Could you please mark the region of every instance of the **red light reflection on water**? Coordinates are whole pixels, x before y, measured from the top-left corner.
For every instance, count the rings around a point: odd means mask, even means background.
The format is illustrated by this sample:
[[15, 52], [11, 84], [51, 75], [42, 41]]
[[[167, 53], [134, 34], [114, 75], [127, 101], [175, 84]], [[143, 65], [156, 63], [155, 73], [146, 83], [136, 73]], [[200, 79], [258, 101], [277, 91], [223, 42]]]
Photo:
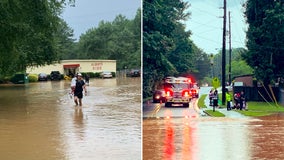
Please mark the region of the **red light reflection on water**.
[[191, 136], [191, 131], [192, 131], [189, 125], [184, 125], [183, 133], [183, 137], [182, 152], [182, 159], [185, 160], [190, 160], [191, 158], [191, 147], [192, 143]]
[[173, 125], [171, 121], [171, 119], [166, 119], [165, 128], [166, 126], [165, 134], [164, 143], [163, 160], [171, 160], [173, 159], [174, 149], [175, 148], [174, 145], [174, 132]]
[[174, 134], [175, 136], [173, 125], [171, 121], [172, 119], [172, 111], [170, 110], [166, 110], [164, 114], [165, 118], [165, 132], [164, 145], [163, 160], [171, 160], [173, 159], [174, 149], [175, 149], [174, 142]]
[[[191, 120], [195, 119], [196, 115], [191, 115], [187, 113], [184, 114], [184, 118], [182, 119], [182, 123], [178, 123], [183, 125], [182, 126], [176, 125], [174, 125], [173, 120], [171, 116], [171, 112], [167, 111], [166, 113], [165, 111], [165, 132], [163, 147], [163, 160], [176, 160], [174, 159], [190, 160], [194, 159], [195, 154], [194, 152], [198, 149], [194, 148], [197, 146], [196, 141], [194, 138], [195, 130], [196, 132], [195, 123]], [[175, 150], [178, 148], [181, 148], [181, 152]], [[178, 135], [182, 135], [182, 138], [176, 137]]]
[[182, 140], [182, 149], [181, 158], [178, 159], [186, 160], [190, 160], [194, 159], [196, 149], [197, 145], [196, 143], [197, 143], [194, 135], [196, 134], [195, 122], [193, 121], [192, 120], [196, 118], [196, 115], [193, 115], [189, 116], [185, 116], [183, 119], [183, 123]]

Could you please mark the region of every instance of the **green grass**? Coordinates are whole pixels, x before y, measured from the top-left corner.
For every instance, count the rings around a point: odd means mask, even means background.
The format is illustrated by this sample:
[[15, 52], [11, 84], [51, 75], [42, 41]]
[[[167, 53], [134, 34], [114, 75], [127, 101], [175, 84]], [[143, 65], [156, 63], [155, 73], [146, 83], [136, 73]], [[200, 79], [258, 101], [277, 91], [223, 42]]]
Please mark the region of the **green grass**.
[[[214, 113], [213, 110], [208, 109], [204, 111], [211, 116], [216, 117], [225, 117], [225, 115], [220, 112], [216, 110], [215, 111]], [[207, 95], [208, 94], [204, 94], [204, 95], [199, 96], [198, 105], [199, 108], [207, 108], [206, 104], [205, 103], [205, 99]]]
[[204, 111], [210, 115], [210, 116], [217, 117], [225, 117], [225, 115], [220, 112], [216, 110], [215, 111], [214, 113], [213, 110], [206, 110]]
[[204, 101], [205, 101], [205, 99], [207, 95], [205, 93], [203, 96], [202, 94], [199, 98], [198, 103], [198, 107], [201, 108], [207, 108]]
[[238, 110], [236, 111], [246, 116], [254, 116], [252, 117], [263, 116], [270, 115], [275, 113], [284, 112], [284, 107], [279, 105], [278, 106], [274, 103], [258, 102], [248, 102], [248, 110], [246, 111], [242, 111]]

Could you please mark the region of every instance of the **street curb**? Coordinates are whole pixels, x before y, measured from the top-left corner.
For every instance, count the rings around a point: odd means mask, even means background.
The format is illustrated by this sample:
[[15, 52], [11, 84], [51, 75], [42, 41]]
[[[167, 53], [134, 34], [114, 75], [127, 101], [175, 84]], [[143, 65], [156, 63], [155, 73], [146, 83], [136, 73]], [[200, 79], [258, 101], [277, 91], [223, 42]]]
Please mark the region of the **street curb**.
[[208, 111], [203, 110], [203, 112], [207, 115], [211, 117], [214, 117], [212, 115], [207, 112]]

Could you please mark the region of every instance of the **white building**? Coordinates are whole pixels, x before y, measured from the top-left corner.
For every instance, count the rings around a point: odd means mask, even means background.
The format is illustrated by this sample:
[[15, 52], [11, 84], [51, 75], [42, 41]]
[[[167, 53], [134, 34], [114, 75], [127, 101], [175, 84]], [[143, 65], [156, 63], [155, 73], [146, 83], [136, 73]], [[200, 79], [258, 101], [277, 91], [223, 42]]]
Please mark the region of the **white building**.
[[106, 71], [115, 72], [116, 72], [116, 60], [99, 60], [92, 59], [88, 60], [63, 60], [59, 62], [61, 63], [54, 63], [54, 64], [37, 67], [31, 67], [27, 68], [26, 72], [32, 74], [36, 74], [43, 73], [50, 74], [52, 70], [53, 71], [58, 71], [62, 74], [67, 75], [74, 74], [80, 72], [93, 72], [93, 73]]

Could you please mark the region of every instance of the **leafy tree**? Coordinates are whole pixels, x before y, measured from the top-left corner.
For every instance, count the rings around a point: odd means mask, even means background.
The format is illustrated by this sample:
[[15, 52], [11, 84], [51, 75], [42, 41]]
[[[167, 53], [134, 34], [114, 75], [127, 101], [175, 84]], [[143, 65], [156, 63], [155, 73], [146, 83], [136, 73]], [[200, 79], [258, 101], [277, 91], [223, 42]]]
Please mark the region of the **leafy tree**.
[[284, 70], [283, 66], [284, 60], [284, 47], [284, 9], [283, 0], [265, 1], [252, 0], [248, 0], [244, 6], [246, 10], [245, 13], [246, 19], [249, 26], [247, 33], [247, 46], [248, 50], [247, 54], [244, 54], [243, 56], [246, 62], [254, 69], [256, 78], [264, 82], [265, 85], [269, 84], [272, 80], [276, 78], [284, 75]]
[[137, 12], [136, 16], [133, 20], [129, 20], [124, 16], [118, 15], [113, 22], [107, 22], [101, 21], [98, 27], [89, 29], [86, 33], [81, 35], [78, 46], [79, 46], [78, 57], [81, 59], [87, 59], [91, 58], [96, 59], [112, 59], [117, 60], [117, 69], [119, 70], [127, 68], [140, 68], [141, 64], [141, 13], [140, 8]]
[[195, 56], [194, 57], [193, 61], [195, 62], [194, 64], [193, 75], [196, 79], [200, 81], [206, 77], [211, 77], [212, 73], [212, 69], [210, 64], [210, 60], [208, 54], [207, 54], [196, 46], [197, 45], [193, 45], [193, 51]]
[[[231, 77], [233, 78], [237, 76], [251, 74], [253, 73], [253, 70], [247, 63], [243, 58], [242, 55], [246, 54], [248, 51], [243, 48], [234, 48], [232, 49], [231, 58], [231, 75], [232, 73]], [[222, 59], [221, 50], [218, 54], [214, 55], [214, 59], [213, 72], [214, 76], [219, 78], [220, 80], [221, 78], [221, 68], [222, 70], [221, 61], [221, 57]], [[228, 81], [229, 65], [229, 52], [230, 51], [226, 50], [226, 72], [227, 74], [226, 81]]]
[[[138, 25], [134, 27], [133, 26], [133, 21], [129, 21], [124, 17], [120, 15], [115, 18], [112, 24], [114, 26], [113, 43], [115, 44], [110, 52], [111, 54], [109, 58], [112, 59], [116, 59], [118, 63], [117, 64], [117, 68], [120, 69], [134, 67], [138, 67], [138, 65], [140, 69], [141, 58], [137, 55], [141, 55], [141, 51], [139, 46], [137, 49], [137, 45], [141, 44], [140, 42], [141, 40], [139, 34], [137, 35], [134, 34], [134, 31], [137, 31], [137, 29], [142, 28]], [[140, 22], [138, 24], [142, 24]]]
[[58, 59], [58, 50], [54, 34], [60, 25], [60, 20], [59, 16], [64, 6], [68, 3], [75, 3], [71, 0], [67, 1], [63, 0], [59, 1], [52, 1], [44, 0], [40, 1], [28, 0], [24, 1], [20, 0], [2, 0], [0, 3], [0, 34], [2, 37], [0, 40], [0, 78], [6, 75], [25, 70], [27, 66], [42, 65], [49, 64]]
[[167, 58], [175, 67], [178, 73], [187, 73], [191, 72], [194, 66], [194, 62], [193, 61], [195, 56], [196, 56], [193, 51], [193, 45], [192, 41], [189, 40], [191, 33], [190, 31], [185, 31], [185, 27], [183, 24], [179, 23], [177, 23], [175, 28], [173, 31], [171, 36], [174, 43], [171, 50], [167, 53], [165, 53], [165, 54]]
[[79, 43], [79, 47], [81, 59], [99, 59], [97, 58], [103, 59], [107, 59], [108, 56], [109, 58], [109, 50], [110, 48], [108, 47], [111, 42], [111, 36], [113, 33], [113, 31], [112, 26], [110, 22], [107, 22], [101, 21], [98, 27], [99, 28], [93, 28], [89, 29], [86, 33], [81, 35], [80, 38]]
[[[251, 68], [243, 58], [242, 55], [247, 53], [248, 51], [243, 48], [234, 48], [236, 49], [232, 49], [232, 54], [231, 71], [231, 77], [233, 78], [237, 76], [252, 74], [253, 74], [254, 71], [253, 68]], [[229, 73], [229, 64], [227, 64], [226, 67], [226, 72]], [[229, 62], [229, 58], [228, 61], [226, 62]], [[228, 59], [228, 56], [227, 57]]]
[[[213, 64], [213, 69], [212, 73], [213, 77], [216, 77], [220, 79], [221, 80], [222, 63], [221, 64], [222, 60], [222, 55], [220, 50], [218, 53], [219, 54], [214, 55]], [[226, 55], [228, 55], [227, 53], [229, 52], [226, 52]], [[228, 62], [227, 60], [226, 62]]]
[[191, 58], [187, 55], [192, 52], [190, 44], [188, 40], [190, 32], [184, 32], [184, 27], [181, 23], [182, 20], [186, 20], [190, 14], [185, 12], [188, 7], [188, 3], [180, 0], [144, 0], [143, 3], [143, 88], [143, 97], [147, 97], [151, 95], [151, 91], [155, 88], [155, 84], [163, 78], [168, 75], [174, 75], [179, 73], [179, 71], [183, 72], [187, 72], [191, 63], [188, 64], [187, 58]]
[[[240, 75], [244, 75], [251, 74], [253, 73], [253, 69], [249, 66], [247, 64], [244, 60], [240, 60], [238, 61], [234, 60], [234, 62], [233, 60], [231, 64], [232, 68], [232, 78], [233, 78]], [[227, 65], [226, 70], [228, 70], [228, 66]]]
[[59, 23], [59, 27], [58, 28], [56, 33], [55, 31], [55, 38], [57, 46], [57, 50], [61, 51], [60, 52], [58, 55], [59, 59], [72, 59], [76, 58], [76, 46], [75, 39], [71, 38], [73, 37], [73, 29], [70, 28], [66, 22], [62, 19], [61, 19]]

